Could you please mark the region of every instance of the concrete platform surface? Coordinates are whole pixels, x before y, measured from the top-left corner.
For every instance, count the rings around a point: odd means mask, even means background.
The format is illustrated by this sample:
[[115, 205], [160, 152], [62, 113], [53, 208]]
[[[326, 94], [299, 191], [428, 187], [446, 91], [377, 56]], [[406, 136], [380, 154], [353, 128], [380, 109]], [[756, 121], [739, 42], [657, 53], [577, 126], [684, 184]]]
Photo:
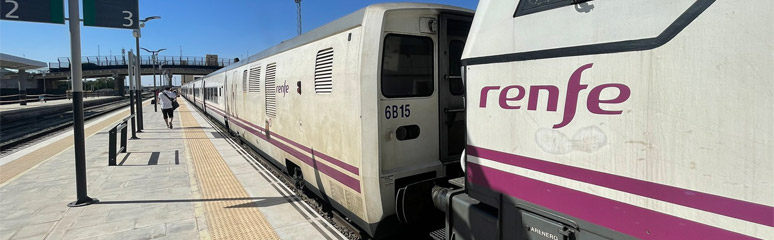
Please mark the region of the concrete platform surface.
[[[281, 239], [345, 239], [339, 232], [230, 139], [226, 138], [190, 106], [181, 101], [181, 108], [176, 111], [174, 129], [165, 128], [160, 112], [154, 112], [152, 107], [144, 107], [144, 132], [137, 134], [140, 139], [128, 141], [128, 153], [118, 155], [119, 166], [107, 166], [108, 136], [107, 132], [115, 121], [128, 113], [123, 111], [102, 117], [96, 121], [109, 121], [111, 124], [91, 125], [97, 127], [106, 126], [86, 139], [86, 150], [88, 193], [90, 197], [100, 199], [99, 203], [83, 207], [70, 208], [66, 205], [76, 199], [74, 156], [73, 147], [51, 153], [51, 157], [0, 183], [0, 240], [13, 239]], [[21, 155], [45, 152], [51, 141], [44, 141], [27, 149], [0, 160], [3, 164], [0, 169], [25, 158]]]

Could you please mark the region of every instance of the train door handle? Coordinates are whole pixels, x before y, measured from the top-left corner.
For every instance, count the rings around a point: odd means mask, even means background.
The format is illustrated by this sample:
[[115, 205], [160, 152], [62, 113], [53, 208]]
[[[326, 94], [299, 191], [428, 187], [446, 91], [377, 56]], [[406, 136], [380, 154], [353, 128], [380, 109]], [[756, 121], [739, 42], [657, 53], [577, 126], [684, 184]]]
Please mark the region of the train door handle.
[[466, 110], [463, 108], [456, 108], [454, 109], [444, 108], [444, 113], [454, 113], [463, 112]]

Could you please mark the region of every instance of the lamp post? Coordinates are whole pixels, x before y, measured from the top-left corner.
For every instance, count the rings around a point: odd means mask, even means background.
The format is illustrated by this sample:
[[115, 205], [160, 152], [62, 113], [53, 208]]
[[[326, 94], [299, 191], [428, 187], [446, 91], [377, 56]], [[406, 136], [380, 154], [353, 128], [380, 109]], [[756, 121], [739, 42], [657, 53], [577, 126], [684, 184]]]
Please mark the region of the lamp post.
[[154, 85], [153, 91], [154, 95], [154, 111], [157, 112], [157, 101], [158, 101], [157, 97], [157, 93], [156, 74], [157, 57], [160, 52], [166, 50], [165, 48], [164, 48], [154, 51], [149, 50], [145, 48], [141, 48], [144, 50], [152, 54], [153, 73]]
[[128, 61], [127, 60], [128, 70], [128, 76], [127, 76], [129, 84], [130, 114], [134, 116], [131, 120], [131, 129], [132, 135], [130, 139], [138, 139], [136, 135], [136, 129], [137, 115], [135, 115], [134, 92], [135, 82], [134, 77], [136, 65], [135, 61], [136, 61], [132, 50], [130, 50], [127, 57]]
[[141, 61], [139, 51], [140, 48], [139, 39], [141, 37], [141, 33], [140, 29], [145, 26], [145, 23], [151, 20], [158, 19], [162, 18], [159, 16], [153, 16], [143, 19], [145, 20], [140, 20], [139, 28], [133, 30], [133, 34], [136, 39], [137, 59], [137, 72], [136, 76], [137, 88], [137, 99], [136, 103], [137, 105], [138, 129], [139, 133], [143, 129], [142, 100], [141, 95], [142, 91], [141, 76]]
[[71, 207], [85, 206], [99, 201], [91, 198], [87, 194], [87, 183], [86, 174], [84, 118], [83, 99], [82, 71], [81, 56], [80, 21], [78, 21], [79, 11], [79, 0], [68, 0], [68, 10], [70, 18], [69, 23], [70, 35], [71, 57], [72, 61], [71, 68], [72, 90], [73, 98], [73, 140], [75, 155], [76, 186], [77, 194], [77, 200], [67, 205]]

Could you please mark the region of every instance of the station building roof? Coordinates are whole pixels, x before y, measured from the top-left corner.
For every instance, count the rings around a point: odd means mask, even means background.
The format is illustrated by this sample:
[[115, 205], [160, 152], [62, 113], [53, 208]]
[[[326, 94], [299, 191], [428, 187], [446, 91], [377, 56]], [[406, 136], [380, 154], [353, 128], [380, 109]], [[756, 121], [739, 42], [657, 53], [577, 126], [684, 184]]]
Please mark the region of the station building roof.
[[2, 53], [0, 53], [0, 68], [23, 70], [36, 69], [40, 68], [47, 67], [46, 63], [29, 59], [11, 55]]

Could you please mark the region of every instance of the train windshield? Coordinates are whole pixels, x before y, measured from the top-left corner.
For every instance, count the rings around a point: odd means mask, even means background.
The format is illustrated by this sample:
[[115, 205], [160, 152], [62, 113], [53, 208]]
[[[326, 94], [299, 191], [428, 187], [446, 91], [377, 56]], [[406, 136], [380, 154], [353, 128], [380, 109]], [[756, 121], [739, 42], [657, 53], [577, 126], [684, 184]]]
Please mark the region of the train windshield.
[[434, 48], [432, 39], [428, 37], [394, 34], [390, 34], [385, 37], [383, 53], [381, 79], [381, 89], [384, 96], [389, 98], [410, 97], [423, 97], [432, 95], [434, 90]]

